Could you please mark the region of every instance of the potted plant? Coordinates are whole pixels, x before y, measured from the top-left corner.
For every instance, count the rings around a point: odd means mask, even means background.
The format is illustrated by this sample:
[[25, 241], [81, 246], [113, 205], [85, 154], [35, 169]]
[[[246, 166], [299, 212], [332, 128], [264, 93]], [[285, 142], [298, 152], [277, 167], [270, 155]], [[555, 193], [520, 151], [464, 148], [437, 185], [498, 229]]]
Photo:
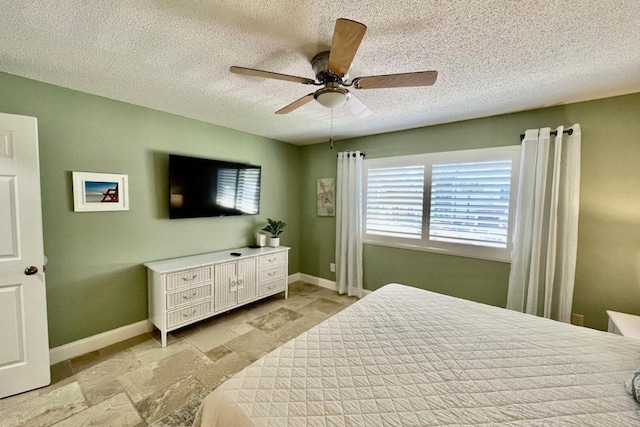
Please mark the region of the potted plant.
[[280, 242], [279, 236], [283, 231], [283, 230], [286, 225], [286, 223], [282, 221], [278, 221], [267, 218], [268, 225], [261, 230], [270, 234], [269, 246], [274, 247], [278, 247]]

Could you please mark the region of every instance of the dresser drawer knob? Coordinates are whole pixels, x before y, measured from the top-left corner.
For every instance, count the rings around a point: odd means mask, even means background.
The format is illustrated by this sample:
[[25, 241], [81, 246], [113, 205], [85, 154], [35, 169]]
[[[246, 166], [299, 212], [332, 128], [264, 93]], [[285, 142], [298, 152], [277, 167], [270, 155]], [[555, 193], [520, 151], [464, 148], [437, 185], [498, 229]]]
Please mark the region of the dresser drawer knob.
[[183, 316], [186, 317], [190, 317], [197, 313], [198, 309], [197, 308], [195, 309], [190, 313], [183, 313]]
[[190, 295], [183, 295], [183, 299], [187, 299], [187, 300], [197, 296], [197, 290], [196, 292], [192, 292], [194, 293]]
[[191, 278], [185, 277], [183, 277], [183, 279], [184, 281], [188, 281], [193, 280], [197, 278], [197, 274], [194, 274]]

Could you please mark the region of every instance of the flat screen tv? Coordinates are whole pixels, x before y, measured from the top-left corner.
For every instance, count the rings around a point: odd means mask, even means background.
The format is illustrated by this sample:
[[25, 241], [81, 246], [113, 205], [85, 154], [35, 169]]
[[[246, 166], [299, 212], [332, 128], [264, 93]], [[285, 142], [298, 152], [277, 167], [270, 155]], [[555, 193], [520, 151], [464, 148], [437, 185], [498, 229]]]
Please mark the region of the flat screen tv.
[[255, 215], [259, 213], [261, 174], [261, 166], [217, 160], [189, 157], [171, 154], [169, 158], [169, 215], [171, 219], [182, 218], [209, 217], [218, 217], [238, 215]]

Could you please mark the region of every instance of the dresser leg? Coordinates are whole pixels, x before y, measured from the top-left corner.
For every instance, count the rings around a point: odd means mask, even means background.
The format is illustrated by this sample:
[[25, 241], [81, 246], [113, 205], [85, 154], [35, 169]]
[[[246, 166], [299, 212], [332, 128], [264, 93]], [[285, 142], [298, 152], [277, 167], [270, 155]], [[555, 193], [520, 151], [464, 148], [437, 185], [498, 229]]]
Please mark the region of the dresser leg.
[[163, 348], [166, 347], [167, 343], [167, 332], [165, 331], [161, 331], [161, 344]]

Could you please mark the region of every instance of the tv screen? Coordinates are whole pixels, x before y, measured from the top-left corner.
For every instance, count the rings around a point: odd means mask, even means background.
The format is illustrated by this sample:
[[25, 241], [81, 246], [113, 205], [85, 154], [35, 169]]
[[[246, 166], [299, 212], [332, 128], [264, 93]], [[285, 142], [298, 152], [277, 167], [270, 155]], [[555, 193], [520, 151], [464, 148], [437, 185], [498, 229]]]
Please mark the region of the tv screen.
[[169, 215], [171, 219], [180, 218], [213, 217], [240, 215], [255, 215], [259, 213], [261, 174], [261, 166], [217, 160], [188, 157], [176, 155], [169, 155], [169, 184], [170, 188]]

